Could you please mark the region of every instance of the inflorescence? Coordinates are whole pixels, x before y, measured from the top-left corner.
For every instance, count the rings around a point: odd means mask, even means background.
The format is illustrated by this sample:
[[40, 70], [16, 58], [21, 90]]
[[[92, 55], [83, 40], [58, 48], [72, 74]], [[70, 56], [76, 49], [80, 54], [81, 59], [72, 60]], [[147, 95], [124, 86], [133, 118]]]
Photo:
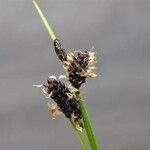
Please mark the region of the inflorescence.
[[[83, 83], [85, 83], [87, 77], [96, 77], [95, 68], [96, 61], [95, 52], [91, 51], [86, 51], [82, 52], [80, 51], [76, 51], [73, 53], [64, 49], [61, 43], [58, 39], [54, 39], [54, 45], [55, 51], [58, 57], [61, 61], [66, 72], [67, 76], [61, 75], [58, 81], [55, 76], [50, 76], [46, 84], [36, 85], [34, 85], [34, 86], [43, 88], [42, 89], [42, 90], [46, 96], [46, 98], [51, 98], [52, 99], [51, 101], [48, 99], [47, 103], [48, 105], [49, 110], [51, 113], [54, 119], [58, 116], [63, 113], [65, 117], [70, 119], [73, 120], [77, 128], [81, 131], [83, 127], [82, 120], [82, 116], [80, 110], [80, 106], [76, 96], [79, 91], [79, 89]], [[68, 78], [68, 79], [71, 84], [67, 87], [64, 83], [59, 80], [62, 78]]]
[[61, 61], [62, 62], [67, 74], [69, 80], [73, 87], [79, 89], [83, 83], [85, 83], [87, 77], [95, 77], [97, 76], [95, 72], [96, 66], [95, 68], [96, 61], [95, 52], [89, 51], [83, 51], [85, 52], [77, 51], [73, 52], [75, 53], [69, 52], [67, 52], [62, 46], [61, 42], [57, 39], [54, 41], [54, 45], [55, 51], [58, 57]]
[[33, 86], [40, 87], [41, 87], [44, 94], [45, 94], [46, 98], [50, 98], [53, 100], [51, 101], [48, 100], [47, 102], [49, 110], [51, 113], [53, 117], [54, 120], [55, 118], [63, 113], [64, 114], [66, 118], [72, 119], [76, 124], [80, 130], [83, 128], [82, 122], [81, 121], [82, 117], [80, 111], [80, 107], [77, 99], [76, 98], [76, 94], [78, 91], [78, 90], [71, 86], [66, 87], [64, 83], [59, 80], [55, 79], [57, 78], [53, 76], [50, 76], [46, 84], [36, 85]]

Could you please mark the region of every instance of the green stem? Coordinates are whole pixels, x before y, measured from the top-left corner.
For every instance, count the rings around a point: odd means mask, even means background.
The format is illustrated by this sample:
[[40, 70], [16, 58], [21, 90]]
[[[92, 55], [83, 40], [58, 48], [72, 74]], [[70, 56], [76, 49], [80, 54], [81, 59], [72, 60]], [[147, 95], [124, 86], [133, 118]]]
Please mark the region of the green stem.
[[90, 144], [91, 150], [98, 150], [98, 146], [96, 140], [96, 138], [93, 132], [91, 123], [89, 117], [88, 112], [87, 112], [85, 104], [80, 93], [78, 93], [76, 94], [78, 101], [79, 99], [80, 108], [83, 119], [84, 125], [88, 138], [88, 140]]
[[43, 14], [40, 8], [37, 3], [33, 0], [34, 1], [32, 1], [34, 6], [36, 9], [38, 13], [41, 18], [42, 22], [43, 22], [49, 34], [50, 38], [54, 41], [56, 38], [56, 37], [53, 30], [52, 29], [47, 20]]
[[74, 122], [70, 119], [69, 119], [71, 126], [76, 137], [81, 145], [82, 149], [82, 150], [86, 150], [86, 144], [83, 140], [81, 135], [77, 129], [76, 128]]

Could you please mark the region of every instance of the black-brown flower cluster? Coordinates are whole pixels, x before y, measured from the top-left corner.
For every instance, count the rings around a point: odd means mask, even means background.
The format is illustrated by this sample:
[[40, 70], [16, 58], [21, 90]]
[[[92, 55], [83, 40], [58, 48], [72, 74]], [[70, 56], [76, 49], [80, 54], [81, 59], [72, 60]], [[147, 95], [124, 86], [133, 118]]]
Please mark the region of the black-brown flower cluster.
[[81, 75], [81, 72], [85, 72], [87, 71], [88, 61], [88, 55], [87, 53], [83, 53], [79, 52], [78, 51], [77, 56], [73, 56], [72, 59], [71, 63], [68, 65], [67, 69], [69, 80], [74, 87], [78, 89], [78, 87], [79, 89], [81, 85], [86, 82], [86, 80], [87, 76]]
[[58, 57], [63, 63], [65, 69], [69, 80], [72, 85], [73, 86], [78, 89], [80, 88], [83, 83], [85, 83], [87, 77], [95, 77], [97, 76], [94, 69], [95, 69], [95, 66], [94, 66], [96, 62], [95, 52], [89, 51], [85, 51], [83, 52], [79, 51], [74, 53], [70, 52], [67, 52], [62, 46], [60, 41], [56, 39], [54, 42], [54, 46], [56, 53]]
[[72, 118], [72, 117], [76, 119], [80, 119], [81, 117], [81, 115], [78, 102], [74, 94], [70, 92], [69, 88], [65, 86], [65, 84], [60, 81], [58, 81], [54, 79], [49, 79], [48, 81], [47, 79], [47, 84], [44, 84], [43, 87], [43, 92], [50, 96], [54, 101], [57, 105], [58, 106], [58, 110], [64, 113], [64, 115], [68, 118]]
[[[83, 83], [85, 83], [87, 77], [95, 77], [97, 76], [95, 72], [95, 65], [96, 61], [95, 52], [89, 51], [80, 52], [82, 51], [76, 51], [73, 53], [64, 49], [61, 43], [57, 38], [55, 41], [54, 39], [54, 45], [55, 51], [58, 57], [61, 61], [66, 72], [67, 77], [71, 84], [71, 86], [66, 87], [64, 83], [59, 80], [57, 80], [55, 76], [50, 76], [46, 84], [37, 85], [33, 85], [37, 87], [42, 87], [42, 91], [46, 94], [46, 98], [51, 98], [52, 100], [53, 101], [49, 100], [47, 102], [49, 110], [51, 113], [53, 117], [53, 119], [57, 117], [59, 115], [63, 113], [65, 117], [70, 119], [74, 122], [77, 129], [81, 131], [82, 131], [83, 127], [82, 120], [82, 115], [81, 115], [79, 102], [77, 99], [77, 93], [75, 92], [79, 92], [78, 88], [79, 89]], [[62, 75], [58, 78], [60, 79], [66, 76]]]

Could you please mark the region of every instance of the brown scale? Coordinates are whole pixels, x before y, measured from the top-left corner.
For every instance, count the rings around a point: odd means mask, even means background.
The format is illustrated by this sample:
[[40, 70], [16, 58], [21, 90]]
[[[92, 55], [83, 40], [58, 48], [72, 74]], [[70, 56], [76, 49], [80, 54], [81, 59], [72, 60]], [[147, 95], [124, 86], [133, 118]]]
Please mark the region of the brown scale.
[[54, 48], [56, 53], [58, 57], [62, 62], [67, 60], [67, 55], [66, 51], [62, 46], [61, 42], [57, 39], [55, 39], [54, 42]]

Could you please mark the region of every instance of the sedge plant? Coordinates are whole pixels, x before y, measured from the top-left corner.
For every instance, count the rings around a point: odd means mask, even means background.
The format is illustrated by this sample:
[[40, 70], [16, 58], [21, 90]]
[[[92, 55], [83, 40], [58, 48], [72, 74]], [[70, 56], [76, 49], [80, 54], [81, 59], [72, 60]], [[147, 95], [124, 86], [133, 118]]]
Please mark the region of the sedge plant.
[[[97, 76], [95, 72], [95, 65], [96, 61], [95, 52], [91, 51], [87, 51], [81, 52], [82, 51], [69, 52], [65, 49], [63, 48], [62, 44], [58, 39], [40, 8], [37, 3], [33, 0], [33, 4], [43, 23], [48, 33], [50, 38], [53, 42], [55, 51], [58, 57], [61, 62], [64, 69], [66, 75], [60, 75], [58, 80], [55, 76], [50, 76], [45, 84], [37, 85], [33, 85], [41, 88], [44, 93], [47, 99], [48, 108], [52, 115], [53, 119], [54, 119], [61, 114], [64, 114], [70, 123], [70, 125], [73, 131], [81, 146], [82, 150], [86, 150], [90, 148], [92, 150], [98, 150], [99, 148], [93, 131], [92, 124], [89, 117], [88, 111], [87, 111], [85, 102], [82, 97], [80, 87], [81, 87], [83, 83], [85, 83], [87, 77], [95, 77]], [[68, 87], [60, 80], [63, 78], [67, 78], [70, 83]]]

